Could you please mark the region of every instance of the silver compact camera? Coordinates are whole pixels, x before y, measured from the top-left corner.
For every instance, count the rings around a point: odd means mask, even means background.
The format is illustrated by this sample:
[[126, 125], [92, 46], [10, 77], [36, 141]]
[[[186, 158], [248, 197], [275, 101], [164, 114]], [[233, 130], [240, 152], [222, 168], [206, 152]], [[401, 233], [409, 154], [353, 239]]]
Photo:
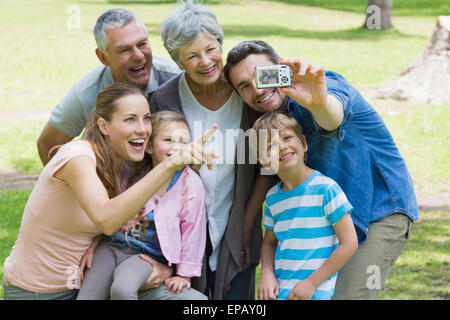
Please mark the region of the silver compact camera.
[[255, 79], [256, 87], [259, 89], [269, 88], [288, 87], [292, 85], [291, 68], [287, 65], [269, 65], [265, 66], [255, 66]]

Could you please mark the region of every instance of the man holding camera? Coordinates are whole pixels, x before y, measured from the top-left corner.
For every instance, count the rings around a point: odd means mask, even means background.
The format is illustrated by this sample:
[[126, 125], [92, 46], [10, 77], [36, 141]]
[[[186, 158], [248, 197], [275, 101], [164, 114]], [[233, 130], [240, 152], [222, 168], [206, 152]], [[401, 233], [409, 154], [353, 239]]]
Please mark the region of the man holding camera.
[[104, 88], [116, 82], [130, 83], [140, 88], [149, 96], [162, 84], [180, 72], [178, 68], [172, 61], [159, 57], [153, 57], [149, 42], [147, 29], [139, 17], [131, 11], [117, 8], [106, 11], [98, 19], [94, 29], [94, 36], [97, 43], [96, 55], [103, 65], [97, 68], [78, 81], [52, 111], [50, 118], [37, 141], [39, 155], [44, 166], [49, 160], [49, 152], [54, 146], [61, 145], [70, 141], [81, 133], [87, 123], [91, 110], [95, 107], [95, 103], [98, 93]]
[[[308, 165], [336, 181], [344, 191], [354, 209], [351, 215], [359, 239], [359, 247], [356, 253], [339, 272], [333, 299], [376, 299], [396, 260], [401, 253], [411, 233], [413, 221], [418, 219], [418, 210], [412, 182], [404, 161], [382, 119], [356, 89], [352, 86], [338, 73], [324, 70], [322, 66], [313, 66], [306, 61], [298, 59], [281, 60], [273, 48], [263, 41], [247, 41], [238, 45], [229, 52], [224, 70], [225, 76], [249, 107], [260, 112], [268, 112], [283, 108], [297, 120], [302, 127], [308, 143]], [[254, 76], [255, 67], [263, 65], [276, 65], [280, 63], [288, 65], [292, 68], [292, 87], [257, 89]]]

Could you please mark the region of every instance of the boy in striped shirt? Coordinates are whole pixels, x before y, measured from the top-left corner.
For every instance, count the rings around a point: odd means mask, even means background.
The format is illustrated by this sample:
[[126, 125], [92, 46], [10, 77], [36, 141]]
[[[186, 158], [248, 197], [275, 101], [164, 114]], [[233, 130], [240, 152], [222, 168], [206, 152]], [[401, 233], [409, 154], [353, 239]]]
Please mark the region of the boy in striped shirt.
[[329, 299], [333, 296], [337, 273], [355, 252], [358, 246], [357, 238], [353, 223], [349, 213], [353, 209], [342, 190], [333, 180], [310, 168], [306, 164], [307, 144], [301, 128], [297, 121], [289, 115], [278, 111], [274, 111], [266, 114], [256, 121], [253, 127], [258, 133], [258, 161], [265, 169], [270, 168], [275, 171], [281, 180], [267, 194], [264, 209], [264, 225], [266, 229], [261, 249], [261, 276], [258, 288], [258, 299], [315, 299], [320, 300]]

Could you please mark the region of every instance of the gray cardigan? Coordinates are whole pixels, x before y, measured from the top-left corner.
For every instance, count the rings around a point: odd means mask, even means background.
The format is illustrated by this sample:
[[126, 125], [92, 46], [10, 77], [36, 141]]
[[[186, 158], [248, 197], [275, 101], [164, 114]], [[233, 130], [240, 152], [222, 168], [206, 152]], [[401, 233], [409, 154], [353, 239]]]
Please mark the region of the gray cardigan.
[[[242, 243], [243, 225], [245, 210], [245, 206], [250, 196], [256, 178], [258, 173], [258, 166], [254, 164], [248, 164], [249, 154], [249, 148], [248, 139], [241, 131], [238, 137], [238, 142], [245, 140], [245, 164], [235, 164], [235, 181], [233, 189], [233, 198], [227, 227], [221, 242], [217, 266], [215, 284], [214, 299], [224, 299], [230, 287], [231, 282], [238, 272], [248, 269], [249, 265], [244, 265], [242, 269], [240, 267], [242, 252]], [[178, 87], [178, 82], [182, 74], [181, 74], [168, 81], [157, 89], [152, 96], [150, 102], [150, 107], [151, 113], [155, 113], [159, 111], [168, 110], [175, 111], [184, 114], [180, 98]], [[260, 256], [260, 248], [262, 240], [262, 233], [261, 222], [262, 214], [258, 214], [256, 218], [252, 233], [250, 245], [250, 267], [256, 267], [259, 262]], [[261, 114], [256, 112], [244, 104], [240, 127], [244, 133], [249, 129]], [[201, 277], [193, 279], [193, 287], [203, 293], [206, 286], [206, 267], [207, 259], [204, 257]], [[254, 286], [254, 278], [250, 284]], [[249, 288], [249, 292], [253, 291], [253, 288]]]

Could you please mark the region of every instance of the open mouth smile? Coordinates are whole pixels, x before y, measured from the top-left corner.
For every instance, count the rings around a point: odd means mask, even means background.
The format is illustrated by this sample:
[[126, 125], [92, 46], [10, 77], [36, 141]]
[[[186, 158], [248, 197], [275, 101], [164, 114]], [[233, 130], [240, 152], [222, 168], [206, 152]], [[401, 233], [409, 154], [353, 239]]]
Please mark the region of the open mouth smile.
[[257, 103], [263, 103], [267, 101], [272, 97], [275, 92], [275, 90], [273, 90], [269, 92], [264, 95], [261, 99], [257, 100]]
[[129, 143], [133, 149], [137, 151], [141, 151], [144, 150], [144, 146], [145, 140], [144, 138], [139, 138], [130, 140], [129, 139]]
[[295, 153], [293, 152], [287, 152], [289, 153], [284, 153], [279, 159], [279, 161], [283, 161], [289, 159], [294, 156]]
[[214, 65], [212, 66], [208, 69], [204, 71], [199, 71], [200, 74], [204, 76], [208, 76], [212, 75], [215, 72], [216, 66]]
[[146, 67], [146, 64], [144, 64], [135, 68], [130, 68], [129, 70], [134, 73], [139, 73], [143, 71], [145, 71]]

